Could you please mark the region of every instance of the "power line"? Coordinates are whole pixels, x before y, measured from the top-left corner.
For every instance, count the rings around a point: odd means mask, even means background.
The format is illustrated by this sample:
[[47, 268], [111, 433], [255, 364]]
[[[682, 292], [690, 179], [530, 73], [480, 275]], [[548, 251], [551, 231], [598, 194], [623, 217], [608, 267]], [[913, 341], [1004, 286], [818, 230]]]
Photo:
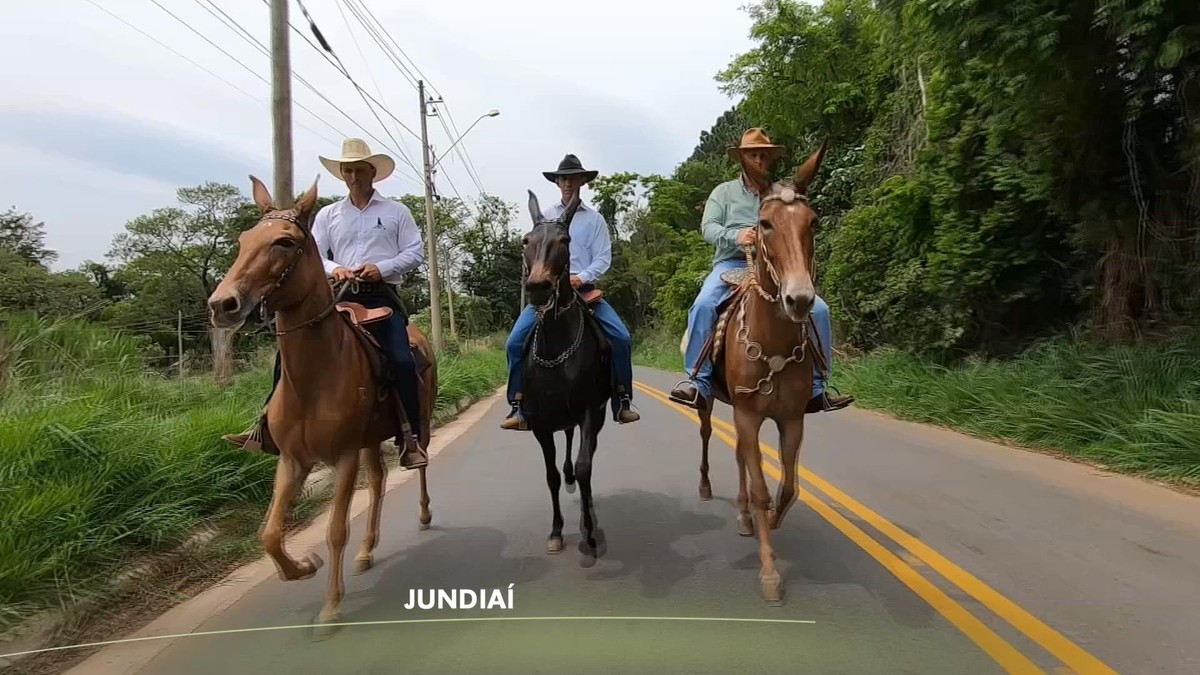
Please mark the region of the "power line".
[[[366, 104], [395, 145], [399, 146], [400, 144], [387, 126], [367, 101], [368, 97], [381, 109], [391, 117], [403, 128], [415, 136], [417, 135], [385, 107], [371, 96], [356, 82], [329, 43], [324, 37], [305, 7], [303, 3], [298, 0], [299, 7], [308, 21], [311, 30], [326, 52], [336, 60], [342, 74], [351, 82]], [[402, 150], [397, 150], [397, 152], [406, 163], [416, 171], [416, 167]], [[309, 42], [310, 46], [320, 51], [316, 46]], [[293, 30], [299, 30], [292, 26]]]
[[[267, 103], [264, 99], [249, 93], [212, 71], [205, 67], [163, 42], [100, 5], [93, 0], [85, 0], [92, 5], [176, 55], [241, 93], [260, 103]], [[335, 142], [307, 126], [297, 123], [298, 126], [331, 143]], [[305, 107], [305, 110], [340, 134], [337, 130]]]
[[[225, 18], [223, 20], [220, 16], [216, 17], [229, 27], [244, 40], [256, 47], [266, 56], [270, 58], [270, 50], [264, 45], [239, 23], [218, 7], [210, 0], [204, 0]], [[296, 79], [332, 106], [336, 108], [362, 130], [370, 135], [370, 132], [357, 123], [347, 114], [322, 95], [314, 86], [301, 76], [293, 71], [293, 73]], [[398, 152], [399, 155], [416, 171], [412, 163], [402, 152]], [[293, 25], [290, 27], [297, 32], [303, 38], [308, 41], [307, 37]], [[200, 4], [201, 0], [194, 0], [194, 1], [215, 16], [218, 16], [202, 4]], [[382, 141], [372, 135], [373, 138], [383, 146]], [[317, 47], [309, 41], [309, 44], [315, 48]], [[342, 134], [344, 138], [347, 135]]]
[[[476, 176], [472, 174], [469, 168], [465, 166], [466, 163], [464, 159], [464, 167], [469, 177], [473, 182], [475, 186], [481, 194], [486, 192], [481, 183]], [[442, 116], [439, 113], [437, 116], [441, 125], [453, 142], [454, 137]], [[458, 152], [458, 147], [456, 147], [452, 150], [458, 155], [460, 159], [463, 159], [462, 154]]]

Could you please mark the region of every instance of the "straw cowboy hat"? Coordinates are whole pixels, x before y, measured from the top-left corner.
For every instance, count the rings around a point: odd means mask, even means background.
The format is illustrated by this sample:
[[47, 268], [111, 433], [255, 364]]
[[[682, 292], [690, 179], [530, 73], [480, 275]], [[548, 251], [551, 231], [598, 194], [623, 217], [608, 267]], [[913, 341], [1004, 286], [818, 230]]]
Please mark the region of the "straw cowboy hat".
[[365, 162], [375, 167], [376, 173], [373, 182], [376, 183], [388, 178], [395, 168], [395, 162], [389, 155], [378, 153], [372, 154], [370, 149], [364, 140], [354, 138], [343, 140], [342, 149], [342, 156], [338, 158], [330, 158], [319, 156], [321, 162], [332, 174], [340, 179], [342, 178], [341, 167], [342, 163]]
[[785, 153], [784, 146], [773, 144], [762, 128], [750, 128], [743, 133], [740, 145], [728, 148], [728, 155], [735, 161], [740, 161], [742, 153], [749, 150], [765, 149], [769, 152], [770, 161], [774, 161]]
[[557, 171], [551, 171], [543, 172], [543, 175], [551, 182], [557, 182], [557, 178], [561, 176], [566, 176], [581, 175], [585, 177], [585, 183], [590, 182], [598, 176], [598, 171], [584, 169], [579, 159], [574, 154], [567, 154], [559, 164]]

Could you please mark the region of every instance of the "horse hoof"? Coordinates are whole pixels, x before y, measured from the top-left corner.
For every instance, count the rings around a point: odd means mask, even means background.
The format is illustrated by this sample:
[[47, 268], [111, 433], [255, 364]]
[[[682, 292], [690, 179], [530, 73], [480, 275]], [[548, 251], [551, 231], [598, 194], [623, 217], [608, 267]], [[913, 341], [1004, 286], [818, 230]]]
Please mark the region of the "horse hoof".
[[546, 542], [546, 550], [548, 554], [559, 554], [563, 549], [563, 541], [561, 537], [555, 537], [551, 536]]
[[737, 532], [740, 536], [747, 537], [753, 536], [754, 532], [753, 523], [750, 517], [744, 514], [739, 514], [737, 521]]
[[315, 642], [324, 641], [334, 636], [340, 629], [340, 624], [335, 620], [329, 621], [320, 621], [312, 628], [312, 640]]
[[565, 485], [565, 491], [569, 494], [574, 494], [576, 491], [576, 484], [573, 482], [567, 482]]
[[760, 576], [761, 591], [764, 602], [769, 606], [778, 607], [784, 605], [783, 596], [783, 589], [782, 580], [778, 573], [768, 576]]
[[706, 485], [701, 485], [699, 489], [699, 493], [701, 501], [708, 501], [712, 499], [712, 491], [710, 486]]
[[355, 574], [361, 574], [373, 567], [373, 556], [367, 555], [368, 556], [356, 558], [355, 563]]

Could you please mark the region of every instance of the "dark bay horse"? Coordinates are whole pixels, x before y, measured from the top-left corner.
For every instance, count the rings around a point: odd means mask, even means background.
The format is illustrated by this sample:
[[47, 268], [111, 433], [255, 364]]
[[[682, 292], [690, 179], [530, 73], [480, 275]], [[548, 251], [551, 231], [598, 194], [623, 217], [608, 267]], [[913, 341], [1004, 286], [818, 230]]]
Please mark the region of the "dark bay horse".
[[[783, 585], [775, 564], [770, 532], [780, 526], [796, 497], [796, 474], [807, 405], [812, 397], [814, 359], [822, 359], [820, 349], [811, 342], [817, 336], [810, 314], [816, 295], [813, 280], [815, 214], [805, 192], [819, 169], [828, 139], [788, 180], [774, 183], [761, 202], [757, 232], [757, 257], [746, 254], [750, 264], [744, 278], [726, 278], [738, 288], [720, 314], [711, 349], [714, 355], [713, 398], [733, 407], [737, 439], [736, 457], [739, 483], [737, 530], [743, 537], [757, 534], [760, 545], [760, 582], [763, 599], [772, 604], [782, 603]], [[759, 437], [761, 426], [769, 418], [779, 430], [782, 471], [774, 506], [770, 499], [762, 465]], [[708, 475], [708, 447], [712, 429], [710, 404], [700, 407], [702, 452], [700, 492], [702, 499], [712, 498]]]
[[[570, 284], [569, 269], [570, 222], [581, 203], [577, 195], [559, 220], [544, 220], [535, 195], [530, 191], [529, 207], [534, 225], [524, 241], [524, 255], [528, 274], [525, 283], [530, 301], [538, 311], [527, 349], [529, 356], [523, 364], [524, 405], [530, 414], [530, 428], [542, 449], [553, 508], [552, 530], [546, 544], [548, 553], [559, 553], [563, 546], [563, 520], [559, 499], [560, 477], [556, 465], [555, 432], [564, 431], [567, 436], [567, 454], [564, 466], [569, 490], [573, 479], [578, 483], [581, 498], [580, 545], [583, 566], [590, 566], [606, 552], [605, 536], [597, 521], [593, 506], [591, 480], [592, 466], [612, 389], [609, 349], [583, 298]], [[571, 463], [571, 444], [576, 426], [581, 436], [577, 458]]]
[[[324, 563], [315, 553], [298, 562], [284, 549], [284, 517], [317, 461], [335, 468], [336, 484], [327, 536], [331, 565], [325, 602], [317, 621], [325, 625], [339, 621], [344, 593], [343, 560], [348, 534], [348, 511], [361, 461], [367, 466], [370, 503], [366, 532], [355, 560], [358, 573], [370, 568], [379, 537], [383, 487], [387, 470], [380, 444], [393, 436], [401, 443], [397, 420], [404, 409], [378, 378], [381, 357], [365, 331], [365, 325], [391, 315], [387, 308], [367, 310], [356, 303], [339, 303], [325, 271], [310, 228], [317, 196], [316, 181], [291, 209], [278, 209], [264, 184], [251, 175], [254, 199], [261, 210], [260, 222], [240, 235], [238, 257], [208, 300], [212, 324], [225, 329], [240, 326], [259, 305], [275, 314], [281, 367], [280, 380], [266, 412], [270, 440], [279, 450], [272, 500], [259, 537], [275, 564], [282, 581], [310, 579]], [[420, 453], [427, 453], [437, 388], [437, 367], [429, 341], [411, 324], [408, 329], [420, 375], [421, 416]], [[420, 524], [427, 527], [431, 519], [424, 464], [420, 470]]]

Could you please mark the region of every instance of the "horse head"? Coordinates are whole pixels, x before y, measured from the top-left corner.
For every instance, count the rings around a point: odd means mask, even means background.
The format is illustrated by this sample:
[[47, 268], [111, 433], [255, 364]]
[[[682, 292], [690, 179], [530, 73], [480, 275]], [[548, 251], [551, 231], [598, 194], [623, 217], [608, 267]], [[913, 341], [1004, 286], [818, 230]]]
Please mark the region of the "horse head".
[[[791, 179], [777, 182], [772, 185], [769, 193], [762, 199], [757, 227], [758, 232], [759, 270], [758, 278], [768, 293], [777, 294], [783, 312], [789, 320], [799, 323], [806, 320], [815, 300], [816, 292], [813, 280], [815, 243], [814, 238], [817, 215], [809, 203], [807, 189], [820, 167], [828, 142], [827, 136], [821, 146], [797, 171]], [[768, 275], [761, 274], [763, 266]]]
[[[258, 178], [250, 176], [253, 186], [253, 196], [261, 214], [257, 224], [238, 236], [239, 251], [237, 258], [208, 300], [211, 321], [217, 328], [231, 328], [239, 325], [270, 296], [273, 311], [284, 310], [303, 301], [316, 276], [324, 283], [326, 278], [309, 225], [317, 198], [317, 179], [291, 209], [277, 209], [269, 191]], [[300, 264], [307, 255], [314, 264]], [[290, 280], [302, 280], [298, 283], [284, 284]]]
[[548, 220], [543, 217], [536, 196], [529, 190], [529, 207], [533, 222], [533, 228], [523, 239], [525, 265], [529, 272], [524, 284], [533, 305], [540, 306], [548, 305], [557, 298], [556, 292], [569, 272], [570, 254], [570, 239], [569, 225], [581, 202], [578, 196], [574, 197], [560, 218]]

